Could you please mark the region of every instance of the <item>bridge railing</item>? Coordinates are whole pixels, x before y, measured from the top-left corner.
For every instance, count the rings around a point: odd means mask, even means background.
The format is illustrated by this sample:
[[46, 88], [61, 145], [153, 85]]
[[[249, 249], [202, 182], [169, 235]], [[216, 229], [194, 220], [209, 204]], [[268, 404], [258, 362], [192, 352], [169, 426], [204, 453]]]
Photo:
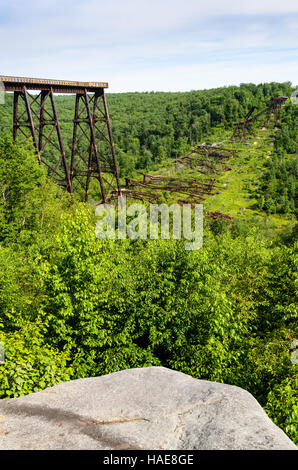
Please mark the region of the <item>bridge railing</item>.
[[17, 83], [39, 84], [46, 85], [72, 86], [77, 87], [108, 88], [108, 82], [86, 82], [74, 81], [60, 80], [46, 79], [32, 78], [24, 77], [10, 76], [0, 75], [0, 79], [2, 82]]

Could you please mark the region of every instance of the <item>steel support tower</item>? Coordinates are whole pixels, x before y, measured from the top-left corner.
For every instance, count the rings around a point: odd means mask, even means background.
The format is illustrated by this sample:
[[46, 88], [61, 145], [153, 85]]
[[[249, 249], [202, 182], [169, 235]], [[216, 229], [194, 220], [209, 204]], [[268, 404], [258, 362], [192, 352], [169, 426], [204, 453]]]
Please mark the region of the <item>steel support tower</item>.
[[288, 97], [280, 96], [278, 97], [272, 97], [269, 102], [266, 114], [266, 120], [264, 125], [267, 126], [269, 123], [271, 114], [273, 114], [274, 118], [274, 125], [277, 126], [279, 121], [280, 112], [283, 104], [287, 101]]
[[244, 118], [245, 119], [237, 124], [234, 132], [233, 135], [230, 140], [232, 142], [236, 140], [244, 141], [246, 138], [247, 133], [249, 133], [253, 134], [251, 115], [253, 114], [256, 108], [254, 105], [253, 107], [251, 107], [249, 111]]
[[[39, 163], [47, 166], [50, 176], [71, 193], [77, 190], [83, 191], [85, 200], [87, 201], [91, 178], [96, 178], [99, 183], [102, 202], [106, 202], [110, 193], [121, 194], [119, 175], [106, 99], [104, 91], [109, 85], [105, 82], [81, 82], [58, 80], [39, 79], [20, 77], [0, 76], [0, 79], [4, 86], [5, 91], [14, 93], [13, 110], [13, 140], [15, 141], [21, 136], [24, 143], [32, 139]], [[67, 155], [63, 139], [63, 134], [56, 107], [54, 95], [58, 93], [76, 94], [70, 154]], [[35, 94], [28, 93], [34, 89]]]

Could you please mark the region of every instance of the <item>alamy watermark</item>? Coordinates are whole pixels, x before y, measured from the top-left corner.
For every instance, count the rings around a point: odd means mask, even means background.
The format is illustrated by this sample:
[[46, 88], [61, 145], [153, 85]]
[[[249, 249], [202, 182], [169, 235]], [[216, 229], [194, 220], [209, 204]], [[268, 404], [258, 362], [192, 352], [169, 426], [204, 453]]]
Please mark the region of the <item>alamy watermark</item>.
[[0, 364], [4, 364], [5, 360], [5, 350], [4, 343], [0, 341]]
[[291, 354], [291, 362], [296, 365], [298, 365], [298, 340], [294, 340], [291, 344], [290, 348], [293, 352]]
[[0, 79], [0, 104], [5, 104], [5, 88], [4, 84]]
[[186, 250], [196, 250], [202, 247], [203, 241], [203, 204], [195, 204], [193, 211], [190, 204], [183, 204], [182, 206], [174, 203], [170, 205], [164, 204], [149, 204], [149, 207], [142, 204], [137, 203], [126, 206], [126, 196], [120, 196], [118, 199], [118, 211], [113, 204], [103, 204], [96, 207], [95, 215], [99, 217], [95, 230], [97, 238], [102, 239], [122, 240], [127, 238], [132, 240], [139, 239], [145, 240], [148, 239], [185, 239], [184, 246]]
[[292, 105], [293, 104], [298, 104], [298, 89], [297, 89], [292, 93], [291, 98]]

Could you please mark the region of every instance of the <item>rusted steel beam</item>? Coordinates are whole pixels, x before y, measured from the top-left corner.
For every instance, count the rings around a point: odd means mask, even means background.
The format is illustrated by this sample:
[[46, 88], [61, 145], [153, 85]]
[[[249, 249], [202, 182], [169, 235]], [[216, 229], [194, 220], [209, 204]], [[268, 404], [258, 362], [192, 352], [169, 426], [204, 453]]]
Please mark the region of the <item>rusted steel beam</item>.
[[63, 142], [60, 125], [57, 113], [54, 97], [53, 89], [51, 87], [49, 95], [51, 101], [53, 113], [53, 116], [57, 133], [59, 144], [62, 161], [63, 166], [64, 170], [66, 186], [66, 190], [71, 193], [72, 193], [72, 186], [67, 163]]
[[16, 141], [17, 136], [18, 124], [18, 106], [19, 92], [15, 92], [14, 94], [13, 113], [13, 141]]
[[[80, 188], [84, 187], [85, 201], [88, 197], [90, 179], [95, 176], [99, 180], [102, 201], [105, 202], [108, 192], [116, 190], [119, 196], [121, 192], [119, 174], [107, 104], [103, 90], [109, 86], [106, 82], [80, 82], [0, 76], [0, 80], [4, 85], [6, 91], [14, 91], [13, 114], [13, 139], [17, 140], [18, 134], [25, 137], [26, 141], [31, 137], [38, 156], [39, 162], [45, 164], [51, 172], [51, 176], [64, 185], [68, 192], [73, 192], [74, 181]], [[64, 147], [63, 138], [54, 98], [55, 92], [76, 94], [76, 98], [72, 145], [69, 163]], [[57, 150], [55, 163], [48, 159], [46, 149], [47, 145], [51, 145]], [[39, 95], [33, 96], [29, 95], [28, 90], [40, 90]], [[51, 104], [51, 111], [45, 106], [48, 98]]]
[[[23, 134], [27, 142], [29, 137], [32, 137], [34, 147], [38, 157], [39, 163], [44, 163], [51, 171], [50, 176], [54, 177], [60, 181], [64, 181], [65, 188], [70, 192], [72, 192], [66, 157], [63, 144], [61, 131], [55, 104], [54, 96], [51, 89], [42, 91], [40, 94], [32, 97], [28, 92], [26, 86], [24, 86], [21, 92], [15, 92], [14, 97], [13, 139], [17, 139], [18, 130]], [[51, 144], [57, 151], [57, 158], [54, 164], [48, 161], [44, 153], [47, 144]], [[51, 113], [45, 109], [45, 102], [49, 97], [51, 104]], [[47, 137], [44, 132], [44, 127], [50, 125], [52, 128]], [[57, 134], [58, 146], [52, 138], [55, 130]], [[20, 99], [25, 103], [25, 109], [20, 109], [19, 104]], [[45, 120], [45, 112], [49, 118]], [[27, 128], [30, 132], [30, 135], [25, 131]]]
[[179, 164], [183, 166], [187, 165], [191, 166], [195, 165], [196, 171], [203, 174], [207, 174], [211, 172], [215, 173], [224, 168], [222, 166], [228, 158], [235, 157], [239, 150], [235, 149], [227, 149], [220, 146], [216, 147], [215, 145], [206, 145], [200, 144], [195, 147], [189, 152], [185, 155], [176, 159], [176, 169], [179, 168]]
[[223, 218], [231, 220], [233, 219], [233, 217], [227, 214], [224, 214], [219, 211], [214, 211], [216, 212], [207, 212], [206, 216], [215, 220], [218, 219]]
[[23, 96], [25, 102], [28, 119], [30, 126], [30, 130], [35, 148], [38, 155], [38, 145], [34, 122], [32, 116], [31, 108], [29, 103], [28, 94], [28, 93], [25, 86], [23, 87], [23, 91], [22, 98]]
[[[215, 179], [210, 179], [208, 183], [194, 179], [184, 179], [169, 177], [155, 176], [147, 174], [143, 174], [142, 182], [134, 180], [130, 178], [126, 177], [126, 188], [122, 194], [125, 195], [127, 194], [132, 197], [138, 187], [138, 197], [141, 194], [144, 199], [149, 200], [152, 195], [157, 196], [159, 201], [164, 191], [167, 191], [173, 194], [187, 197], [187, 199], [177, 199], [179, 204], [185, 203], [193, 205], [196, 203], [200, 203], [206, 198], [202, 197], [207, 194], [211, 195], [215, 185]], [[157, 193], [152, 191], [158, 191]]]
[[243, 142], [246, 138], [246, 135], [249, 133], [254, 135], [254, 133], [252, 127], [252, 121], [251, 117], [254, 112], [256, 108], [254, 105], [253, 107], [251, 107], [249, 111], [244, 118], [244, 120], [238, 123], [230, 140], [232, 142], [238, 139]]
[[97, 144], [95, 136], [95, 131], [94, 126], [96, 111], [96, 106], [94, 106], [93, 115], [92, 117], [91, 113], [90, 106], [87, 90], [85, 88], [84, 98], [88, 116], [91, 135], [90, 146], [89, 158], [88, 163], [88, 174], [87, 178], [86, 187], [85, 200], [89, 199], [88, 198], [88, 194], [90, 178], [90, 174], [92, 170], [92, 155], [94, 151], [97, 168], [96, 169], [98, 175], [98, 179], [100, 183], [101, 190], [103, 202], [106, 202], [106, 197], [105, 190], [102, 177], [101, 167], [98, 155], [98, 151]]
[[101, 89], [108, 88], [108, 82], [87, 82], [64, 80], [47, 79], [23, 77], [10, 76], [0, 75], [0, 81], [4, 84], [5, 90], [11, 92], [22, 91], [23, 87], [26, 86], [27, 90], [46, 90], [52, 87], [53, 93], [61, 93], [84, 94], [86, 88], [88, 92], [93, 93]]
[[84, 94], [77, 94], [76, 97], [73, 134], [73, 139], [72, 143], [70, 171], [73, 185], [85, 186], [85, 200], [88, 201], [88, 196], [91, 178], [96, 178], [99, 182], [102, 200], [102, 202], [106, 202], [110, 192], [117, 191], [119, 196], [121, 193], [118, 168], [114, 147], [107, 105], [103, 90], [98, 90], [92, 95], [88, 94], [86, 88]]
[[266, 116], [265, 124], [263, 125], [267, 126], [269, 124], [271, 115], [272, 113], [274, 117], [274, 125], [277, 126], [279, 119], [280, 112], [283, 104], [289, 98], [287, 97], [279, 96], [281, 97], [272, 97], [269, 102], [267, 109]]
[[[204, 182], [195, 178], [186, 179], [180, 178], [155, 176], [147, 174], [144, 174], [143, 177], [143, 184], [150, 184], [151, 181], [167, 181], [179, 183], [185, 183], [189, 186], [192, 184], [198, 186], [196, 185], [200, 185], [207, 186], [214, 185], [216, 180], [213, 178], [208, 179], [208, 183], [204, 183]], [[132, 181], [136, 181], [130, 178], [126, 178]], [[144, 178], [148, 179], [150, 180], [146, 182]]]
[[45, 122], [44, 124], [45, 104], [45, 102], [49, 92], [48, 90], [43, 90], [41, 93], [40, 115], [39, 116], [39, 141], [38, 143], [39, 157], [40, 164], [41, 162], [40, 154], [42, 153], [43, 149], [43, 135]]
[[[54, 93], [65, 94], [79, 94], [84, 95], [84, 89], [69, 87], [61, 87], [53, 86], [52, 88]], [[5, 85], [5, 91], [8, 92], [22, 91], [22, 85], [16, 86], [12, 85]], [[40, 86], [26, 86], [27, 89], [31, 91], [34, 90], [48, 90], [48, 85], [42, 85]], [[89, 87], [87, 89], [88, 94], [89, 93], [94, 93], [96, 89]]]
[[79, 101], [80, 99], [79, 94], [76, 95], [75, 108], [74, 122], [73, 131], [72, 147], [71, 154], [71, 162], [70, 169], [71, 181], [73, 182], [74, 177], [76, 176], [75, 173], [75, 156], [77, 149], [77, 131], [79, 123]]
[[112, 154], [113, 168], [117, 186], [118, 194], [120, 195], [121, 193], [119, 175], [118, 167], [115, 152], [114, 144], [110, 122], [109, 114], [106, 99], [104, 92], [103, 91], [102, 96], [104, 107], [105, 115], [108, 131], [109, 141]]

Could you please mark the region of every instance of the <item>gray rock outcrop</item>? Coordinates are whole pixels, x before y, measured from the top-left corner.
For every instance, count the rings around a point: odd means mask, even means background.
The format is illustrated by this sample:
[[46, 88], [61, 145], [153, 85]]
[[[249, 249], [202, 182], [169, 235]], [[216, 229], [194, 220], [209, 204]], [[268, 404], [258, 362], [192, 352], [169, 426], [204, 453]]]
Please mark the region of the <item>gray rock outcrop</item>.
[[272, 422], [252, 395], [239, 387], [195, 379], [182, 373], [161, 367], [149, 367], [120, 371], [106, 376], [74, 380], [19, 398], [0, 400], [0, 449], [100, 449], [111, 450], [134, 449], [198, 450], [209, 449], [297, 449], [293, 442]]

